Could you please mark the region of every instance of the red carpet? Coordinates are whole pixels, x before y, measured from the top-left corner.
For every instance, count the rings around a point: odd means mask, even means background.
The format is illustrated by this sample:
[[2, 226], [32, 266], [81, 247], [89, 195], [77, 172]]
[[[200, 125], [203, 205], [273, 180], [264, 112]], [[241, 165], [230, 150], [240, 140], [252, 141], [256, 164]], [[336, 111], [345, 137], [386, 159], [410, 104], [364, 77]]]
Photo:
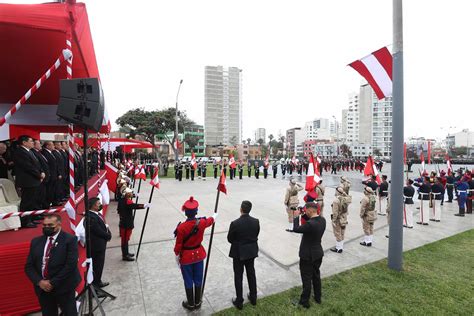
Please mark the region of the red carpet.
[[[40, 224], [37, 228], [31, 229], [21, 229], [17, 231], [12, 231], [0, 232], [0, 315], [21, 315], [40, 310], [38, 302], [32, 284], [24, 272], [24, 267], [29, 250], [29, 246], [31, 239], [42, 234], [42, 229]], [[95, 176], [89, 180], [89, 197], [96, 196], [98, 192], [98, 176]], [[68, 233], [72, 233], [69, 224], [69, 219], [65, 212], [62, 212], [62, 229]], [[81, 265], [85, 258], [85, 249], [79, 245], [79, 259], [78, 266], [83, 276], [84, 270]], [[82, 202], [78, 204], [77, 213], [82, 214], [84, 211], [84, 205]], [[76, 193], [76, 199], [83, 199], [83, 189]], [[83, 286], [82, 281], [77, 290], [79, 292]], [[78, 224], [82, 216], [78, 216], [77, 222]], [[101, 171], [102, 177], [106, 171]], [[108, 209], [104, 207], [104, 213]]]

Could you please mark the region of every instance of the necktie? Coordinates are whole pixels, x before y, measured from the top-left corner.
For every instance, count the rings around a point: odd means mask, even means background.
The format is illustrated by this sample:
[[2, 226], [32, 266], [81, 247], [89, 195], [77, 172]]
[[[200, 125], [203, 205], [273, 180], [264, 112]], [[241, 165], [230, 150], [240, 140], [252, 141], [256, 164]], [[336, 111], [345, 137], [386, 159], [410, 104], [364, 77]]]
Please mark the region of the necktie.
[[105, 219], [103, 215], [104, 214], [98, 213], [97, 214], [101, 219], [105, 224]]
[[48, 279], [49, 275], [48, 271], [48, 267], [51, 251], [51, 250], [53, 246], [53, 242], [54, 238], [52, 237], [53, 236], [49, 237], [49, 242], [46, 250], [45, 257], [45, 264], [43, 272], [43, 277], [46, 279]]

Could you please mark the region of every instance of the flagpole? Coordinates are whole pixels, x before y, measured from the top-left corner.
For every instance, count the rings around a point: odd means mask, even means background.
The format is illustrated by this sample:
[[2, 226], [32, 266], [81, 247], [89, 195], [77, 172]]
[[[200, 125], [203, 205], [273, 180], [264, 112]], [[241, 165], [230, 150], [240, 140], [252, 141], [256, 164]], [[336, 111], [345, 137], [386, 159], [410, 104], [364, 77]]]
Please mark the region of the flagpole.
[[[138, 187], [137, 194], [135, 202], [136, 205], [138, 203], [139, 195], [141, 186], [142, 178], [140, 178], [139, 181]], [[133, 214], [133, 219], [135, 218], [136, 210], [137, 209], [134, 209]]]
[[[204, 292], [205, 285], [207, 277], [209, 262], [210, 260], [211, 250], [215, 226], [215, 220], [212, 226], [210, 238], [207, 254], [207, 258], [205, 268], [203, 281], [201, 291], [201, 301], [203, 296]], [[215, 213], [217, 213], [219, 199], [220, 195], [220, 190], [218, 186], [214, 212]], [[221, 179], [219, 180], [220, 182], [222, 178], [221, 174]]]
[[389, 229], [388, 267], [394, 270], [401, 271], [403, 262], [403, 216], [402, 212], [403, 208], [403, 156], [404, 130], [404, 109], [403, 56], [403, 23], [402, 0], [393, 0], [393, 84], [393, 109], [392, 132], [392, 146], [391, 169], [392, 184], [390, 204], [391, 210], [391, 223]]
[[[147, 207], [144, 220], [143, 226], [142, 228], [138, 246], [136, 257], [136, 260], [138, 260], [138, 258], [143, 237], [146, 225], [150, 207]], [[151, 203], [155, 187], [156, 186], [152, 185], [152, 190], [151, 190], [148, 203], [150, 204]]]

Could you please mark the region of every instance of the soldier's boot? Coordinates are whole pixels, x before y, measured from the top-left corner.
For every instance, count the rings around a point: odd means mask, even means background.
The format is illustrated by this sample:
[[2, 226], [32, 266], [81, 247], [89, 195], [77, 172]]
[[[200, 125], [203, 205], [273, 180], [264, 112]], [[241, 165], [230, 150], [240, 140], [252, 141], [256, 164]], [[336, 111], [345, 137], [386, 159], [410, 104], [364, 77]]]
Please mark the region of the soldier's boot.
[[121, 246], [122, 252], [122, 260], [125, 261], [134, 261], [135, 259], [130, 256], [129, 255], [128, 248], [128, 244], [126, 244]]
[[185, 289], [186, 293], [187, 301], [183, 301], [182, 304], [182, 306], [186, 309], [191, 311], [195, 309], [195, 305], [194, 298], [193, 288], [188, 288], [190, 289]]
[[341, 242], [337, 242], [336, 240], [336, 246], [329, 249], [333, 252], [338, 253], [342, 253], [343, 251]]
[[373, 245], [372, 244], [370, 236], [366, 235], [364, 237], [364, 241], [360, 242], [360, 245], [369, 247]]
[[202, 304], [201, 292], [202, 288], [200, 286], [198, 287], [195, 286], [194, 289], [194, 297], [195, 309], [200, 309]]

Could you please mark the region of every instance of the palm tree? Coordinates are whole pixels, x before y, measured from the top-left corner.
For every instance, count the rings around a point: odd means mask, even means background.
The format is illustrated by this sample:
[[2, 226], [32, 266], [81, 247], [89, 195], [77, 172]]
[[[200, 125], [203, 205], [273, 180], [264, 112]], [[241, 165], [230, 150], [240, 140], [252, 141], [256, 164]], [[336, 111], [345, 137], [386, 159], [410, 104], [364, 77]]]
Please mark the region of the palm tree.
[[251, 138], [247, 138], [247, 143], [249, 146], [251, 142]]

